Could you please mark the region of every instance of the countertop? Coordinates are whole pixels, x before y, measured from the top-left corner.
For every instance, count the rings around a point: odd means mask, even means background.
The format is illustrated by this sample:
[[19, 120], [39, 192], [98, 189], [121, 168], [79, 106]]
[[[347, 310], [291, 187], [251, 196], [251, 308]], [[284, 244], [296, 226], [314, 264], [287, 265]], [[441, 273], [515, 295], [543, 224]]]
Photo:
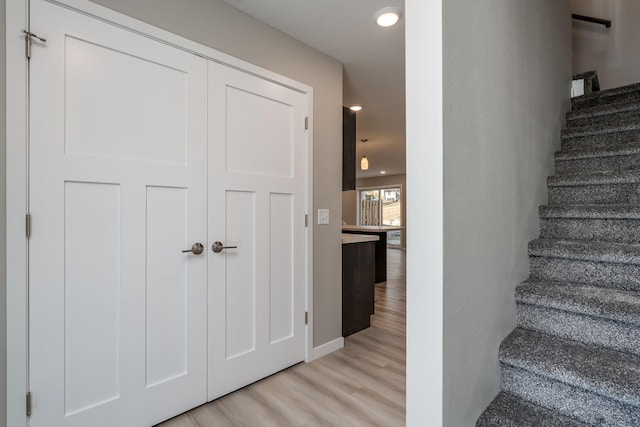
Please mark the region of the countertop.
[[342, 244], [348, 244], [366, 242], [371, 242], [380, 240], [379, 236], [371, 235], [356, 234], [352, 234], [342, 233], [341, 238], [342, 236]]
[[343, 225], [342, 228], [343, 231], [357, 231], [384, 232], [389, 231], [404, 230], [406, 227], [396, 226], [369, 226], [347, 225]]

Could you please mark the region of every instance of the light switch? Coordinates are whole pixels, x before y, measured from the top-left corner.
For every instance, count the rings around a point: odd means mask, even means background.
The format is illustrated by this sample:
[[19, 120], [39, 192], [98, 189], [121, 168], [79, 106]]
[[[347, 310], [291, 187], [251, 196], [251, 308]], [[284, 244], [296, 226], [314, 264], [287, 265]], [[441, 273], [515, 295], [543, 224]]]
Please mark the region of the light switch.
[[318, 209], [318, 224], [320, 225], [324, 225], [329, 224], [329, 209]]

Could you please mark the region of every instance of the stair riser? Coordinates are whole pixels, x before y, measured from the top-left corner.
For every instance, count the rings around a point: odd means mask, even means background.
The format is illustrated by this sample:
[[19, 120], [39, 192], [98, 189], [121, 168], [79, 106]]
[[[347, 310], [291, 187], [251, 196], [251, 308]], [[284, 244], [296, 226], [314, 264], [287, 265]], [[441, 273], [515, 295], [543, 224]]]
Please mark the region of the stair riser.
[[571, 150], [582, 149], [601, 148], [612, 145], [628, 143], [629, 142], [640, 142], [640, 130], [636, 129], [630, 130], [623, 130], [598, 134], [580, 136], [562, 135], [561, 148], [563, 150]]
[[545, 257], [530, 256], [530, 278], [537, 281], [555, 281], [589, 285], [609, 288], [640, 291], [640, 266], [631, 264], [620, 264]]
[[640, 243], [640, 220], [628, 219], [587, 219], [583, 218], [579, 219], [571, 218], [545, 218], [540, 221], [541, 234], [540, 238], [573, 240], [602, 241], [606, 241], [632, 243]]
[[571, 115], [567, 115], [567, 120], [566, 125], [568, 129], [578, 127], [597, 125], [624, 124], [631, 123], [640, 123], [640, 110], [636, 109], [634, 110], [614, 112], [607, 114], [603, 114], [581, 117], [572, 118]]
[[632, 99], [630, 100], [622, 101], [615, 103], [608, 103], [597, 105], [587, 109], [580, 109], [568, 112], [566, 115], [567, 121], [578, 117], [595, 115], [619, 112], [625, 110], [634, 110], [639, 109], [638, 105], [639, 105], [638, 101]]
[[638, 168], [640, 164], [640, 154], [625, 155], [579, 159], [563, 160], [556, 160], [555, 165], [555, 171], [556, 175], [567, 174], [582, 174], [605, 171], [619, 171], [634, 168]]
[[630, 91], [613, 94], [609, 96], [592, 97], [588, 99], [572, 98], [571, 102], [572, 106], [572, 111], [575, 111], [587, 108], [591, 108], [616, 103], [640, 100], [640, 91], [634, 90], [636, 91]]
[[501, 363], [502, 379], [502, 389], [519, 397], [530, 401], [536, 404], [559, 412], [564, 415], [573, 417], [593, 425], [603, 425], [625, 427], [640, 426], [640, 409], [600, 395], [594, 394], [582, 389], [509, 365]]
[[601, 318], [539, 306], [517, 303], [517, 324], [521, 327], [589, 344], [593, 344], [633, 354], [640, 355], [640, 328], [636, 326]]
[[548, 187], [549, 205], [586, 204], [633, 204], [640, 203], [640, 184], [608, 184], [606, 185], [590, 185], [566, 187]]

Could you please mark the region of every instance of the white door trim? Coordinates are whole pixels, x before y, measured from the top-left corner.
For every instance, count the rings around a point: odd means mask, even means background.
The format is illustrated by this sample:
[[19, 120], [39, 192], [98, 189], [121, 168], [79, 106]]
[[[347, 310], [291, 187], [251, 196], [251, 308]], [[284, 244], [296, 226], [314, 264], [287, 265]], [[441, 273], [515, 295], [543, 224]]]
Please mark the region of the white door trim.
[[[27, 166], [28, 154], [27, 67], [23, 30], [27, 28], [28, 18], [28, 0], [6, 0], [6, 186], [6, 269], [7, 373], [7, 415], [6, 424], [13, 426], [27, 425], [25, 402], [28, 384], [28, 305], [28, 248], [25, 230], [25, 216], [28, 211], [28, 171]], [[306, 95], [308, 104], [309, 127], [306, 133], [308, 146], [307, 201], [307, 211], [310, 217], [313, 209], [313, 88], [299, 82], [145, 23], [85, 0], [46, 0], [51, 2], [120, 27], [141, 35], [295, 90]], [[313, 226], [310, 220], [307, 232], [307, 258], [306, 309], [309, 313], [309, 322], [306, 329], [306, 362], [313, 360]], [[38, 29], [31, 29], [37, 34]]]
[[28, 380], [27, 293], [27, 241], [25, 231], [25, 216], [28, 210], [27, 185], [27, 67], [24, 38], [20, 36], [27, 20], [27, 1], [6, 0], [6, 172], [6, 270], [7, 382], [6, 386], [7, 406], [7, 416], [6, 425], [26, 425], [25, 404]]

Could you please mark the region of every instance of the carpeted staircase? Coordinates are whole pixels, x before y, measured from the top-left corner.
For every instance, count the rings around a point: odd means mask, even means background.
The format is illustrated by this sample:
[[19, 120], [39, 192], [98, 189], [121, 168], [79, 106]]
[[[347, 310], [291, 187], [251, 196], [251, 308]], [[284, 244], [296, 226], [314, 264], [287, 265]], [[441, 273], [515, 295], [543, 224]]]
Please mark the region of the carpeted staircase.
[[541, 237], [529, 243], [530, 278], [516, 288], [517, 327], [501, 344], [499, 353], [502, 375], [502, 390], [477, 421], [477, 426], [640, 426], [640, 83], [610, 90], [598, 91], [572, 99], [572, 111], [567, 114], [567, 124], [562, 133], [561, 150], [555, 154], [555, 175], [548, 178], [549, 205], [540, 207]]

